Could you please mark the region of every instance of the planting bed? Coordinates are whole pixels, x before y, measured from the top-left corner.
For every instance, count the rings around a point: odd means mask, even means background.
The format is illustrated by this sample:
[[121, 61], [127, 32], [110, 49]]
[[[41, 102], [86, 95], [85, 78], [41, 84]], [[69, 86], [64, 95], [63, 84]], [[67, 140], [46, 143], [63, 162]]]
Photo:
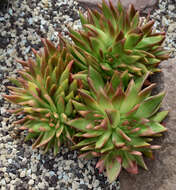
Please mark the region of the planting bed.
[[[81, 8], [76, 1], [70, 0], [15, 0], [8, 8], [1, 7], [0, 14], [0, 123], [0, 189], [5, 190], [30, 190], [47, 189], [52, 190], [56, 189], [60, 190], [78, 190], [76, 189], [85, 190], [92, 189], [99, 190], [120, 189], [120, 185], [119, 181], [109, 184], [106, 178], [103, 174], [99, 174], [97, 169], [95, 169], [95, 160], [91, 161], [77, 160], [77, 151], [69, 151], [67, 148], [63, 147], [58, 155], [54, 158], [51, 152], [45, 155], [39, 150], [32, 150], [30, 142], [24, 143], [25, 132], [21, 132], [13, 123], [17, 118], [6, 111], [16, 107], [4, 100], [1, 95], [9, 92], [5, 88], [10, 84], [8, 77], [13, 76], [17, 76], [17, 71], [21, 66], [15, 62], [15, 58], [26, 59], [32, 55], [31, 47], [37, 49], [42, 46], [40, 38], [45, 37], [58, 44], [58, 32], [67, 37], [67, 25], [74, 25], [74, 28], [79, 28], [80, 24], [78, 12]], [[175, 0], [160, 0], [157, 8], [152, 11], [151, 17], [156, 21], [156, 25], [158, 30], [162, 29], [167, 32], [166, 39], [164, 46], [172, 51], [171, 56], [172, 58], [176, 56], [176, 4]], [[165, 77], [169, 76], [174, 77], [174, 75], [170, 75], [168, 69], [172, 69], [173, 65], [169, 68], [166, 68]], [[124, 185], [124, 180], [128, 185], [128, 179], [122, 179], [123, 190], [128, 190]], [[146, 188], [153, 190], [154, 186], [149, 184]], [[133, 190], [144, 190], [139, 186]], [[162, 190], [167, 189], [164, 185]], [[167, 188], [172, 190], [173, 186]], [[157, 151], [158, 156], [161, 151]], [[167, 163], [165, 159], [165, 165]]]

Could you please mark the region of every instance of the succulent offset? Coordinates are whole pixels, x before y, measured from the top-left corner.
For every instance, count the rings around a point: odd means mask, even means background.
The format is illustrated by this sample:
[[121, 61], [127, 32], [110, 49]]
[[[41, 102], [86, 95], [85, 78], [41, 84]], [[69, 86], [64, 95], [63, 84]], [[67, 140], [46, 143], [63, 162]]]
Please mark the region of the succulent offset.
[[153, 30], [154, 21], [149, 21], [149, 19], [143, 20], [139, 18], [139, 12], [134, 9], [133, 5], [129, 6], [128, 10], [124, 9], [119, 0], [117, 7], [114, 7], [109, 0], [109, 6], [103, 1], [102, 5], [99, 6], [100, 12], [96, 10], [88, 10], [87, 18], [80, 12], [80, 17], [83, 29], [79, 31], [76, 31], [70, 28], [70, 36], [75, 43], [72, 45], [68, 45], [73, 56], [74, 57], [79, 68], [83, 70], [87, 70], [87, 67], [90, 65], [100, 72], [104, 77], [108, 76], [112, 76], [114, 70], [123, 71], [127, 70], [131, 74], [140, 76], [148, 72], [152, 73], [159, 70], [157, 67], [159, 63], [163, 60], [167, 59], [169, 56], [168, 52], [165, 51], [161, 45], [165, 37], [165, 32], [158, 33]]
[[37, 138], [33, 145], [33, 148], [43, 147], [46, 152], [50, 147], [54, 149], [54, 154], [57, 153], [61, 144], [69, 141], [65, 138], [72, 139], [73, 130], [69, 127], [64, 124], [68, 117], [74, 117], [75, 115], [72, 105], [72, 99], [77, 98], [76, 93], [77, 88], [79, 88], [79, 81], [72, 79], [70, 72], [72, 68], [73, 62], [70, 55], [67, 53], [66, 49], [55, 48], [53, 44], [47, 40], [43, 40], [44, 45], [44, 49], [38, 53], [34, 50], [36, 61], [29, 59], [28, 62], [20, 61], [24, 68], [23, 70], [19, 71], [20, 77], [12, 80], [18, 87], [9, 87], [11, 95], [5, 95], [4, 97], [11, 102], [17, 104], [21, 106], [20, 108], [12, 111], [14, 113], [19, 114], [23, 113], [25, 117], [15, 123], [17, 123], [22, 125], [21, 129], [28, 129], [28, 134], [26, 140], [33, 138]]
[[110, 81], [105, 84], [100, 74], [90, 66], [87, 79], [89, 86], [89, 90], [84, 89], [78, 90], [83, 101], [83, 103], [74, 100], [72, 101], [75, 108], [80, 115], [81, 116], [68, 122], [68, 125], [75, 128], [80, 131], [75, 136], [82, 140], [79, 143], [73, 146], [73, 148], [78, 148], [85, 153], [82, 154], [83, 157], [100, 157], [100, 158], [96, 166], [102, 172], [106, 167], [107, 176], [111, 182], [116, 179], [119, 174], [122, 167], [128, 171], [135, 174], [138, 172], [137, 164], [139, 165], [146, 169], [148, 169], [144, 162], [142, 155], [145, 155], [152, 158], [152, 149], [156, 149], [160, 146], [150, 144], [154, 136], [160, 136], [162, 132], [166, 131], [166, 128], [159, 123], [167, 116], [167, 111], [157, 112], [164, 96], [163, 92], [157, 95], [151, 96], [151, 92], [155, 84], [152, 84], [144, 89], [143, 85], [149, 73], [135, 80], [131, 79], [126, 71], [122, 74], [115, 71]]

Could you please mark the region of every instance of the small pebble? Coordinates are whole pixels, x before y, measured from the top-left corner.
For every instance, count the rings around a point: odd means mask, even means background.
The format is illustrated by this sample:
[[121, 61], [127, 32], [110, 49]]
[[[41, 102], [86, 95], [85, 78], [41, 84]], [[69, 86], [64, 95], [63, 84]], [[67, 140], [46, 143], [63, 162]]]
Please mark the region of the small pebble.
[[39, 181], [38, 186], [40, 189], [44, 189], [45, 188], [45, 184], [41, 182], [40, 183]]
[[20, 177], [23, 178], [26, 176], [26, 171], [22, 171], [20, 174]]
[[32, 179], [30, 179], [28, 183], [29, 185], [33, 185], [34, 184], [34, 180]]

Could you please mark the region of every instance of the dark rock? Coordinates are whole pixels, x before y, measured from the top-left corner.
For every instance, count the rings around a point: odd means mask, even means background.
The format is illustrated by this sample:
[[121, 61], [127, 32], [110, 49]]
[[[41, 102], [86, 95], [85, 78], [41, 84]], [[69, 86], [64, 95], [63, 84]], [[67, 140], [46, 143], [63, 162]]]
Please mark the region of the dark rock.
[[17, 187], [15, 188], [18, 190], [27, 190], [28, 189], [27, 184], [22, 183]]
[[65, 183], [64, 182], [60, 182], [59, 184], [60, 188], [64, 188], [65, 187]]
[[89, 189], [87, 185], [83, 184], [80, 184], [79, 187], [81, 190], [88, 190]]
[[1, 10], [4, 14], [7, 10], [7, 7], [8, 9], [11, 5], [11, 2], [6, 0], [0, 0], [0, 12]]
[[55, 163], [53, 159], [45, 161], [45, 163], [43, 165], [46, 169], [53, 170], [54, 163]]
[[164, 137], [154, 141], [162, 146], [161, 150], [155, 151], [155, 160], [145, 160], [148, 167], [149, 171], [147, 171], [140, 169], [138, 175], [131, 175], [124, 171], [121, 173], [120, 178], [121, 190], [161, 190], [175, 190], [176, 188], [176, 149], [175, 150], [176, 144], [176, 104], [176, 85], [175, 81], [176, 77], [176, 59], [171, 59], [166, 61], [161, 64], [162, 72], [161, 79], [156, 77], [155, 83], [157, 81], [158, 90], [161, 91], [163, 90], [163, 86], [162, 82], [164, 82], [164, 88], [166, 92], [166, 96], [163, 102], [162, 106], [164, 110], [170, 110], [169, 117], [164, 121], [164, 125], [168, 128], [168, 132], [164, 136]]
[[20, 169], [20, 165], [15, 163], [11, 164], [10, 163], [7, 167], [7, 171], [8, 173], [12, 173], [18, 175], [19, 173], [18, 169]]
[[45, 181], [49, 182], [49, 178], [50, 177], [46, 176], [44, 177]]
[[81, 170], [79, 171], [80, 170], [76, 170], [72, 173], [76, 174], [74, 175], [79, 178], [79, 179], [84, 178], [83, 173], [82, 175]]
[[0, 178], [4, 176], [4, 172], [0, 171]]
[[38, 176], [42, 174], [42, 170], [40, 169], [41, 165], [39, 164], [38, 163], [37, 168], [36, 175]]
[[0, 48], [5, 49], [9, 43], [9, 39], [5, 36], [5, 37], [0, 35], [0, 39], [1, 43], [0, 44]]
[[53, 187], [56, 187], [57, 185], [57, 183], [58, 179], [56, 175], [54, 175], [50, 178], [49, 183], [49, 185]]
[[[143, 10], [145, 12], [148, 10], [152, 10], [156, 5], [158, 1], [159, 0], [121, 0], [122, 5], [127, 8], [129, 4], [133, 4], [137, 10]], [[77, 0], [79, 3], [85, 7], [88, 7], [93, 8], [97, 7], [97, 4], [102, 2], [102, 0]], [[118, 0], [111, 0], [111, 1], [115, 7], [117, 4]], [[110, 0], [104, 0], [107, 2]]]

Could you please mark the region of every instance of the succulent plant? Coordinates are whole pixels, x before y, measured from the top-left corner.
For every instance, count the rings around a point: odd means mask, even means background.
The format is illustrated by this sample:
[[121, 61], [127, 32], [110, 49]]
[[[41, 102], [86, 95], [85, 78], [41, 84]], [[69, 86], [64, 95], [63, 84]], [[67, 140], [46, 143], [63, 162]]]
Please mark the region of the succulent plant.
[[101, 73], [104, 77], [108, 76], [112, 76], [114, 70], [123, 71], [128, 70], [129, 74], [140, 76], [150, 71], [151, 75], [153, 72], [160, 71], [157, 67], [159, 63], [169, 57], [169, 53], [165, 51], [161, 45], [165, 37], [165, 33], [163, 32], [158, 33], [153, 30], [154, 21], [149, 19], [149, 17], [145, 20], [140, 19], [139, 12], [134, 9], [133, 5], [129, 6], [128, 10], [124, 9], [119, 1], [116, 8], [112, 4], [109, 0], [109, 7], [103, 0], [103, 4], [99, 6], [100, 12], [96, 10], [88, 10], [88, 14], [86, 18], [81, 12], [80, 17], [83, 29], [84, 30], [76, 31], [70, 28], [70, 36], [74, 42], [74, 45], [68, 45], [73, 56], [76, 62], [80, 69], [84, 70], [90, 65], [95, 69]]
[[80, 157], [100, 157], [100, 158], [96, 166], [101, 173], [106, 168], [107, 176], [111, 182], [117, 178], [122, 168], [126, 169], [129, 172], [136, 174], [138, 171], [137, 165], [147, 169], [142, 156], [145, 155], [151, 158], [153, 157], [152, 153], [152, 149], [156, 149], [160, 146], [150, 144], [154, 136], [160, 136], [162, 132], [166, 131], [166, 128], [162, 125], [160, 123], [166, 116], [168, 112], [166, 111], [157, 112], [164, 96], [164, 92], [155, 95], [151, 95], [151, 92], [155, 85], [154, 83], [147, 87], [143, 85], [149, 74], [148, 73], [134, 81], [134, 79], [130, 79], [127, 70], [121, 74], [119, 72], [115, 71], [111, 79], [105, 83], [101, 75], [96, 70], [89, 66], [89, 70], [87, 80], [89, 86], [89, 90], [85, 89], [78, 90], [82, 99], [82, 103], [72, 100], [74, 107], [81, 116], [67, 122], [68, 125], [75, 128], [80, 132], [75, 133], [75, 138], [79, 138], [79, 142], [72, 148], [79, 148], [83, 153]]
[[43, 147], [44, 151], [48, 151], [50, 147], [54, 149], [54, 154], [56, 154], [59, 150], [60, 145], [64, 142], [70, 142], [65, 138], [72, 140], [73, 130], [65, 125], [65, 121], [67, 120], [67, 117], [74, 117], [75, 114], [73, 108], [71, 99], [78, 99], [78, 96], [76, 94], [76, 90], [81, 86], [78, 80], [72, 78], [72, 76], [70, 72], [72, 68], [73, 62], [70, 55], [67, 52], [65, 48], [61, 49], [60, 47], [56, 48], [50, 41], [43, 39], [44, 47], [43, 51], [37, 52], [33, 50], [37, 61], [30, 59], [27, 62], [23, 61], [18, 61], [23, 65], [24, 69], [18, 72], [20, 77], [16, 79], [11, 79], [17, 87], [10, 86], [10, 95], [3, 96], [9, 101], [16, 104], [20, 105], [19, 109], [14, 110], [10, 111], [16, 114], [24, 114], [24, 118], [20, 119], [16, 123], [22, 125], [21, 129], [28, 129], [28, 135], [26, 136], [26, 140], [33, 138], [37, 138], [33, 145], [33, 148]]

